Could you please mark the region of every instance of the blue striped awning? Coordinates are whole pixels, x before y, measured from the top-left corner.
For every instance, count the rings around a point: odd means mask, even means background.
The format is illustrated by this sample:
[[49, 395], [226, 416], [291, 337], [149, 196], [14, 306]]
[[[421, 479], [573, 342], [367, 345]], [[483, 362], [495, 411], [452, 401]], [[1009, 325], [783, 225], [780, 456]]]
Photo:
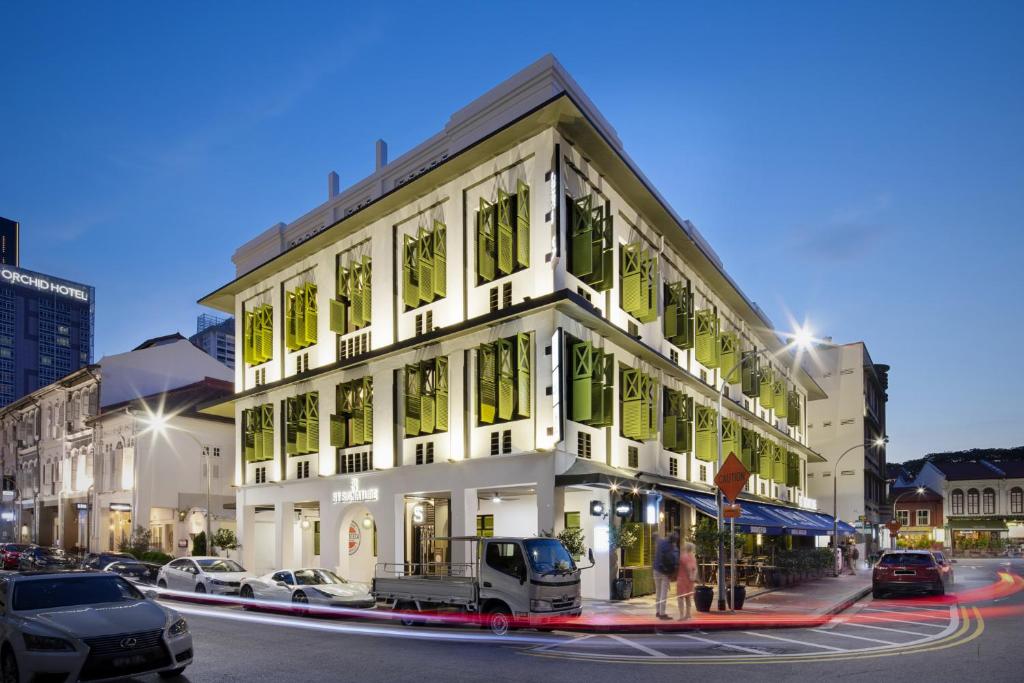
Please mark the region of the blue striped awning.
[[[833, 534], [833, 517], [827, 514], [765, 503], [740, 500], [741, 515], [736, 521], [737, 529], [745, 533], [758, 533], [770, 535], [823, 536]], [[714, 495], [666, 487], [659, 487], [679, 499], [690, 504], [701, 513], [711, 517], [717, 517], [717, 503]], [[847, 523], [840, 521], [838, 525], [839, 534], [850, 535], [855, 533], [855, 529]]]

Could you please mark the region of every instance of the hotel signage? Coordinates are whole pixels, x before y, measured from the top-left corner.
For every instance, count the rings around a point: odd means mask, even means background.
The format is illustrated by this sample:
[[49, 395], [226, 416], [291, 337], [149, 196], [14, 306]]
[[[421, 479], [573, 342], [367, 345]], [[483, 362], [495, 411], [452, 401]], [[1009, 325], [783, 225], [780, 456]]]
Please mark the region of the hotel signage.
[[9, 267], [2, 267], [0, 271], [0, 279], [9, 283], [51, 293], [85, 302], [89, 302], [89, 294], [87, 290], [59, 280], [49, 278], [45, 276]]
[[334, 491], [332, 495], [332, 502], [336, 504], [341, 503], [364, 502], [374, 501], [378, 500], [379, 491], [377, 488], [365, 489], [360, 489], [358, 478], [351, 478], [350, 490], [344, 490]]

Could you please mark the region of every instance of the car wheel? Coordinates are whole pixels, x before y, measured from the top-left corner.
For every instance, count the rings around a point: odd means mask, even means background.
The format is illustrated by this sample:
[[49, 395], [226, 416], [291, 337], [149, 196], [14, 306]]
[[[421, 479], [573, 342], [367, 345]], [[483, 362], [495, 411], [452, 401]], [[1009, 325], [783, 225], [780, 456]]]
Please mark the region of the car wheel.
[[415, 604], [410, 602], [403, 602], [396, 605], [396, 609], [402, 612], [399, 621], [403, 626], [407, 627], [416, 626], [420, 621], [414, 617], [411, 613], [416, 610]]
[[165, 580], [161, 579], [156, 583], [158, 588], [166, 590], [167, 588], [167, 583]]
[[158, 672], [161, 678], [174, 678], [180, 676], [184, 672], [186, 667], [181, 667], [176, 669], [165, 671]]
[[945, 587], [942, 581], [938, 582], [934, 592], [935, 595], [942, 596], [945, 594]]
[[872, 597], [875, 599], [880, 599], [883, 597], [883, 593], [881, 590], [877, 589], [872, 589]]
[[199, 594], [203, 594], [207, 593], [207, 590], [205, 585], [201, 583], [198, 583], [195, 588], [195, 592]]
[[292, 602], [298, 604], [308, 604], [309, 600], [305, 593], [301, 591], [295, 592], [292, 597]]
[[2, 658], [0, 658], [0, 668], [2, 668], [2, 679], [3, 683], [20, 683], [20, 676], [16, 658], [14, 652], [7, 646], [3, 652]]
[[506, 607], [497, 607], [488, 612], [486, 618], [486, 625], [493, 635], [498, 636], [505, 636], [511, 628], [511, 614]]
[[252, 587], [248, 585], [243, 585], [240, 591], [240, 598], [247, 600], [254, 600], [254, 593]]

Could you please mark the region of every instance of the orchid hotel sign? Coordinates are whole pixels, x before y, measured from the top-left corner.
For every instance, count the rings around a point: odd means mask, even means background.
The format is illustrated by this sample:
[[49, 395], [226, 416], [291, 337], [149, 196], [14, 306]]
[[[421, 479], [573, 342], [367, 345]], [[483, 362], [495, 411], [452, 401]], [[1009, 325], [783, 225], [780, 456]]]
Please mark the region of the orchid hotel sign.
[[88, 289], [63, 281], [50, 278], [44, 275], [9, 267], [1, 267], [0, 272], [0, 281], [58, 295], [85, 302], [89, 302], [89, 293]]

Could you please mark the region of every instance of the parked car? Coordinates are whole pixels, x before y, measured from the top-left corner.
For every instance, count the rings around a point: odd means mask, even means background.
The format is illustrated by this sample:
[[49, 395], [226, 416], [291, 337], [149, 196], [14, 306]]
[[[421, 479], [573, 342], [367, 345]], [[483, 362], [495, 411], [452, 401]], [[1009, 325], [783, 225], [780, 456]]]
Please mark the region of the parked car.
[[941, 595], [945, 592], [947, 577], [932, 552], [925, 550], [891, 550], [885, 552], [874, 567], [872, 577], [872, 593], [874, 598], [879, 598], [888, 593], [926, 592]]
[[375, 607], [375, 601], [370, 593], [368, 584], [349, 581], [326, 569], [312, 568], [288, 569], [271, 572], [259, 577], [244, 579], [241, 583], [240, 594], [241, 598], [290, 602], [302, 604], [365, 609]]
[[83, 559], [80, 565], [81, 569], [96, 570], [102, 570], [110, 564], [121, 560], [128, 561], [136, 561], [135, 557], [127, 553], [104, 552], [102, 553], [88, 553]]
[[6, 607], [0, 615], [1, 626], [0, 665], [3, 681], [80, 680], [110, 679], [156, 672], [163, 677], [178, 676], [191, 663], [193, 655], [192, 639], [186, 621], [177, 613], [148, 598], [123, 578], [108, 573], [38, 571], [0, 576], [0, 594]]
[[946, 585], [953, 584], [955, 581], [954, 571], [952, 564], [956, 561], [945, 557], [941, 551], [933, 551], [933, 554], [942, 569], [946, 574]]
[[19, 560], [19, 567], [20, 571], [41, 570], [66, 569], [73, 568], [73, 561], [67, 557], [61, 549], [37, 546], [31, 546], [28, 550], [21, 552]]
[[234, 560], [218, 557], [190, 557], [176, 559], [161, 568], [158, 574], [157, 586], [173, 590], [224, 595], [238, 595], [241, 581], [251, 575]]
[[135, 583], [144, 583], [145, 578], [149, 572], [149, 567], [144, 563], [134, 560], [119, 560], [108, 564], [102, 568], [102, 571], [114, 573], [126, 579]]
[[20, 568], [20, 560], [21, 554], [32, 548], [30, 544], [14, 543], [5, 543], [0, 546], [0, 566], [3, 569], [15, 570]]

